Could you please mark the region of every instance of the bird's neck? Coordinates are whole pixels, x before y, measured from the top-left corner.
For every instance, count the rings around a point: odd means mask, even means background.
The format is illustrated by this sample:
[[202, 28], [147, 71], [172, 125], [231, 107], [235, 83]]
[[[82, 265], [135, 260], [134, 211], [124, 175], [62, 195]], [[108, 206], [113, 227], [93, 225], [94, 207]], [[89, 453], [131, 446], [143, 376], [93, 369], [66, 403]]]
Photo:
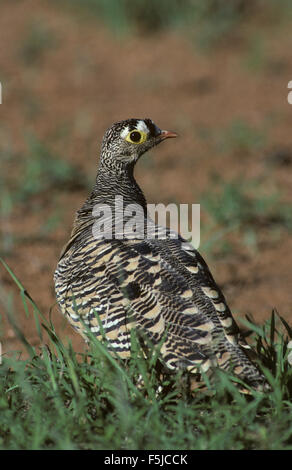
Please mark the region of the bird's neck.
[[99, 169], [93, 191], [93, 195], [96, 202], [100, 201], [105, 204], [114, 205], [116, 197], [122, 198], [124, 206], [131, 204], [139, 204], [146, 211], [146, 201], [143, 193], [140, 187], [137, 183], [134, 177], [134, 165], [120, 169], [120, 171], [103, 171], [103, 169]]
[[94, 213], [97, 207], [103, 205], [107, 206], [115, 211], [120, 210], [127, 213], [127, 208], [134, 204], [139, 206], [145, 215], [147, 214], [147, 204], [143, 193], [136, 181], [134, 177], [134, 164], [126, 166], [124, 165], [119, 167], [115, 166], [114, 168], [106, 167], [106, 168], [100, 163], [95, 184], [92, 192], [82, 207], [77, 214], [77, 221], [81, 219], [94, 217]]

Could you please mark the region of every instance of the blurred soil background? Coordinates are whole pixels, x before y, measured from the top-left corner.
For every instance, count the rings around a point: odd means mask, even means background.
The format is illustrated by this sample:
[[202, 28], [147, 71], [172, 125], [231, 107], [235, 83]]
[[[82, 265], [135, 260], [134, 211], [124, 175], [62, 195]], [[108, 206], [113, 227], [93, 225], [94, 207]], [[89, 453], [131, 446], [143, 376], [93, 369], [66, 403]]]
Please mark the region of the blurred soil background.
[[[270, 317], [273, 307], [291, 324], [292, 320], [292, 183], [292, 107], [288, 102], [288, 84], [292, 77], [292, 2], [272, 0], [70, 0], [0, 0], [0, 81], [2, 85], [2, 103], [0, 107], [0, 190], [1, 254], [45, 315], [50, 316], [60, 336], [71, 338], [74, 347], [83, 349], [83, 342], [62, 317], [55, 303], [53, 275], [62, 246], [69, 237], [75, 212], [83, 203], [94, 181], [101, 139], [106, 128], [116, 121], [132, 117], [151, 117], [159, 127], [178, 132], [180, 137], [165, 143], [141, 159], [135, 172], [149, 203], [201, 203], [201, 251], [237, 319], [250, 315], [259, 323]], [[26, 316], [17, 287], [2, 266], [0, 274], [1, 349], [8, 351], [23, 348], [11, 323], [15, 323], [36, 346], [39, 339], [33, 316]]]

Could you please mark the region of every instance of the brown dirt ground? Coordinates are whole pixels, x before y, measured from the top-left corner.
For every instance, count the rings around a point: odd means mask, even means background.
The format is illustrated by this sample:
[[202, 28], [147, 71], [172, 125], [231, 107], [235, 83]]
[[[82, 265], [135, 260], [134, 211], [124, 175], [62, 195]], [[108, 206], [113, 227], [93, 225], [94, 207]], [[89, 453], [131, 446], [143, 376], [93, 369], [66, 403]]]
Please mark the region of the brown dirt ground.
[[[31, 132], [68, 162], [77, 166], [93, 181], [102, 135], [111, 122], [130, 117], [151, 117], [160, 127], [176, 130], [181, 137], [164, 144], [138, 165], [136, 174], [149, 202], [164, 202], [199, 203], [202, 192], [214, 187], [212, 176], [216, 171], [225, 182], [237, 177], [244, 181], [260, 178], [268, 192], [278, 187], [287, 202], [292, 198], [291, 165], [267, 166], [267, 158], [274, 149], [292, 149], [292, 108], [287, 101], [287, 85], [292, 76], [292, 39], [290, 25], [279, 26], [264, 24], [259, 17], [250, 24], [244, 24], [234, 39], [204, 54], [189, 38], [173, 33], [160, 33], [150, 37], [137, 34], [133, 37], [116, 39], [107, 29], [95, 20], [86, 20], [54, 3], [27, 0], [2, 2], [0, 18], [0, 68], [4, 102], [0, 106], [1, 125], [0, 132], [2, 149], [9, 149], [20, 158], [26, 151], [25, 134]], [[69, 236], [74, 215], [87, 195], [87, 189], [73, 188], [46, 192], [15, 207], [10, 217], [2, 220], [2, 231], [19, 238], [11, 252], [3, 254], [5, 259], [46, 316], [52, 306], [53, 323], [60, 334], [72, 338], [75, 348], [82, 348], [83, 342], [67, 325], [56, 308], [52, 279], [60, 251]], [[258, 234], [260, 242], [255, 253], [242, 246], [236, 251], [217, 259], [204, 254], [236, 317], [251, 313], [258, 323], [269, 317], [274, 306], [291, 324], [292, 320], [292, 236], [284, 229], [275, 243], [264, 227]], [[259, 150], [240, 152], [232, 149], [220, 153], [211, 139], [200, 139], [197, 129], [209, 129], [217, 133], [226, 128], [238, 117], [260, 129], [267, 123], [267, 143]], [[1, 311], [3, 315], [3, 347], [5, 351], [22, 347], [7, 320], [8, 296], [12, 293], [17, 322], [34, 345], [39, 342], [33, 319], [25, 316], [17, 289], [5, 271], [1, 270]], [[54, 39], [35, 63], [26, 63], [22, 48], [35, 24], [45, 28]], [[264, 58], [262, 67], [252, 69], [247, 65], [250, 52], [249, 40], [262, 28], [264, 32]], [[45, 235], [40, 230], [56, 208], [61, 209], [62, 221], [55, 229]], [[18, 181], [21, 168], [15, 158], [9, 168], [9, 176]]]

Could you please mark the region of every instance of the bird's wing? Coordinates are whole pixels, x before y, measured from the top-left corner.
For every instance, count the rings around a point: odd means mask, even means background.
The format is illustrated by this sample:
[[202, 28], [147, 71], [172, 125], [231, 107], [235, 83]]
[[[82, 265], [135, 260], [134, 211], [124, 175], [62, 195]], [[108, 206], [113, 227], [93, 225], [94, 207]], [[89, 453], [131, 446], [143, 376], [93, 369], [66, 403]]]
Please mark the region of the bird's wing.
[[[242, 339], [237, 325], [233, 318], [229, 308], [222, 292], [216, 283], [205, 261], [198, 251], [188, 242], [179, 236], [173, 237], [169, 237], [165, 240], [154, 240], [151, 242], [157, 246], [164, 260], [170, 263], [185, 280], [192, 292], [193, 301], [204, 315], [212, 320], [217, 327], [222, 329], [228, 340], [233, 343], [242, 342], [244, 347], [246, 344]], [[174, 232], [168, 231], [168, 234], [174, 234]]]

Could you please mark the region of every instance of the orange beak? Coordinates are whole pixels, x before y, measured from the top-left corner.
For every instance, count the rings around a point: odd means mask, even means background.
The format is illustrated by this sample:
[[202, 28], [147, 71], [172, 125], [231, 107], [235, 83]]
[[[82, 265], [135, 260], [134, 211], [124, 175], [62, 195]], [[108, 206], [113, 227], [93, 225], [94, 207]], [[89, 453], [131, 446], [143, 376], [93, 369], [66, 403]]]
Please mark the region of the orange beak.
[[170, 138], [175, 138], [179, 135], [176, 133], [171, 131], [163, 130], [162, 130], [160, 135], [159, 136], [160, 139], [163, 140]]

